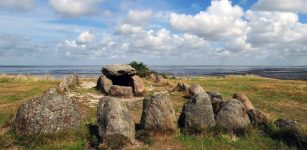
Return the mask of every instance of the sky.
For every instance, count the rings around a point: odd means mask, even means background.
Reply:
[[[282,66],[296,66],[307,65],[307,0],[180,0],[49,0],[0,0],[0,65],[100,65],[118,63],[127,63],[134,60],[143,62],[150,65],[259,65]]]

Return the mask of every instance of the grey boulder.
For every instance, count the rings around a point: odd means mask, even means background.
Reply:
[[[105,76],[106,75],[101,75],[98,79],[96,87],[98,91],[99,90],[106,94],[109,94],[111,86],[113,85],[112,81]]]
[[[108,148],[113,149],[120,149],[124,146],[128,144],[133,144],[135,140],[135,126],[133,121],[124,102],[119,99],[112,97],[104,97],[99,101],[97,109],[97,122],[99,129],[99,134],[102,139],[103,144]]]
[[[216,121],[218,125],[223,127],[228,130],[232,130],[233,131],[243,129],[247,127],[250,123],[250,120],[247,113],[245,108],[242,103],[238,100],[234,99],[232,99],[225,104],[218,113],[216,117]]]
[[[205,91],[199,84],[196,84],[192,85],[189,89],[189,93],[191,97],[195,96],[201,93],[204,93]]]
[[[60,92],[66,92],[70,89],[76,87],[78,84],[79,86],[79,78],[78,76],[74,74],[75,75],[72,75],[66,78],[60,82],[59,87]]]
[[[109,95],[119,97],[129,98],[133,97],[133,89],[132,87],[124,86],[112,85],[114,86],[111,86],[109,91]]]
[[[143,104],[143,110],[140,123],[141,127],[146,130],[153,131],[159,131],[163,132],[164,131],[168,131],[172,132],[176,130],[177,128],[177,120],[175,115],[175,111],[170,99],[164,94],[156,94],[158,95],[150,96],[145,98]]]
[[[43,95],[25,103],[18,108],[17,112],[14,126],[15,126],[16,133],[25,134],[53,133],[64,130],[71,129],[75,129],[80,128],[81,115],[79,109],[78,104],[71,99],[65,96],[59,94],[56,89],[52,88],[44,93]]]
[[[190,132],[200,132],[204,129],[208,127],[211,127],[215,125],[215,122],[214,115],[212,107],[211,102],[207,94],[208,93],[203,92],[190,99],[189,99],[183,107],[182,111],[179,117],[178,123],[179,127],[183,128],[185,131]]]

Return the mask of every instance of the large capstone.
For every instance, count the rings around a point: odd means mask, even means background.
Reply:
[[[43,95],[25,103],[19,107],[16,114],[15,124],[15,129],[18,134],[31,134],[50,133],[54,133],[60,131],[74,128],[75,129],[80,128],[81,115],[79,109],[78,104],[71,99],[63,95],[59,94],[56,89],[52,88],[43,94]]]
[[[244,129],[245,128],[250,124],[250,120],[247,113],[245,108],[242,103],[238,100],[236,99],[232,99],[226,103],[218,113],[216,117],[216,121],[218,125],[223,127],[226,129],[235,131],[236,130]]]
[[[212,107],[211,102],[207,93],[203,92],[195,96],[191,99],[189,99],[183,107],[182,111],[179,117],[179,122],[178,120],[179,127],[183,128],[185,131],[193,133],[194,132],[200,132],[204,129],[208,127],[211,127],[215,125],[215,122],[214,115]]]
[[[132,76],[136,74],[136,70],[134,68],[127,64],[115,64],[111,65],[106,65],[106,66],[102,68],[102,73],[106,75],[107,76],[118,76],[125,75]]]
[[[127,144],[131,144],[134,143],[135,137],[135,126],[133,121],[124,102],[119,99],[112,97],[104,97],[99,101],[97,109],[97,122],[99,129],[99,134],[101,138],[104,145],[111,149],[120,149]]]
[[[163,132],[164,131],[168,131],[172,132],[176,130],[177,128],[177,120],[175,115],[175,111],[172,103],[168,97],[164,94],[156,94],[158,95],[150,96],[145,98],[143,104],[143,110],[140,123],[142,128],[149,131],[159,131]]]
[[[98,79],[96,87],[98,91],[99,90],[102,91],[104,93],[109,94],[111,86],[113,85],[112,81],[105,76],[106,75],[101,75]]]

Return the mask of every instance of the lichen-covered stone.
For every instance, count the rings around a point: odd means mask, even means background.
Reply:
[[[80,127],[81,116],[78,105],[71,99],[65,96],[58,93],[56,89],[52,88],[46,92],[43,95],[25,103],[18,108],[14,125],[15,127],[16,133],[21,134],[33,134],[48,133],[52,133],[68,129],[76,128]]]
[[[112,96],[120,97],[124,97],[128,98],[133,97],[133,91],[132,87],[124,86],[113,85],[113,87],[112,85],[109,91],[109,94]]]
[[[103,93],[108,94],[109,94],[111,86],[113,85],[112,81],[105,76],[106,75],[101,75],[98,79],[97,84],[96,86],[97,90],[101,90]]]
[[[79,77],[75,74],[73,75],[72,75],[64,79],[64,80],[60,82],[59,87],[60,92],[66,92],[70,89],[76,87],[78,84],[79,86]]]
[[[242,103],[238,100],[236,99],[232,99],[225,104],[218,113],[216,117],[216,122],[218,125],[223,127],[229,130],[238,130],[246,128],[250,123],[250,120],[247,113],[245,108]]]
[[[178,123],[181,128],[188,132],[199,132],[203,131],[204,128],[211,127],[215,125],[215,122],[214,115],[212,107],[211,102],[207,94],[208,93],[203,92],[195,96],[191,99],[189,99],[183,107],[182,111],[180,115]]]
[[[233,96],[233,98],[239,100],[241,103],[242,101],[242,103],[247,111],[251,109],[255,109],[253,105],[246,95],[242,93],[235,93]]]
[[[119,99],[112,97],[104,97],[99,101],[97,109],[97,122],[99,129],[99,134],[102,140],[103,144],[107,147],[111,149],[120,149],[127,144],[131,144],[134,143],[135,139],[135,127],[134,123],[124,102]]]
[[[177,128],[177,120],[175,115],[175,111],[173,105],[168,97],[164,94],[156,94],[158,95],[150,96],[145,98],[143,104],[143,110],[140,123],[142,128],[149,131],[159,131],[163,132],[164,131],[168,131],[172,132],[176,130]]]
[[[189,89],[189,93],[191,97],[195,96],[201,93],[204,93],[205,91],[199,84],[196,84],[192,85]]]
[[[102,68],[102,73],[107,76],[114,76],[127,75],[131,75],[131,76],[136,74],[136,70],[134,68],[127,64],[114,64],[110,65],[106,65],[106,66]]]
[[[133,90],[134,94],[138,96],[142,96],[143,95],[145,91],[145,87],[141,78],[135,75],[132,77],[133,84],[132,87],[133,85]]]

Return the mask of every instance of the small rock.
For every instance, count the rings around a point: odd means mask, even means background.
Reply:
[[[135,127],[134,123],[124,102],[119,99],[112,97],[103,97],[102,100],[101,98],[97,107],[97,122],[99,129],[99,134],[102,140],[103,144],[107,147],[111,149],[122,149],[122,147],[128,144],[133,144],[135,140]]]
[[[134,94],[138,96],[142,96],[143,95],[145,91],[145,87],[143,83],[141,78],[138,76],[134,75],[132,78],[133,84],[133,90]]]
[[[295,120],[291,119],[279,119],[274,122],[274,123],[278,128],[285,129],[293,129],[300,128],[301,126],[299,122]]]
[[[175,88],[174,87],[173,91],[179,91],[188,92],[189,91],[190,85],[186,83],[180,82],[179,82]]]
[[[156,75],[156,77],[155,82],[160,83],[166,82],[165,81],[165,80],[162,75]]]
[[[167,94],[156,94],[158,95],[150,96],[145,98],[143,104],[143,110],[141,119],[140,123],[142,128],[146,130],[153,131],[159,131],[163,132],[164,131],[168,131],[172,132],[176,130],[177,129],[177,125],[176,124],[177,120],[175,115],[175,111],[173,107],[173,105],[169,99],[166,95]]]
[[[216,117],[216,120],[217,124],[229,130],[238,130],[246,128],[250,123],[250,121],[247,113],[245,108],[242,103],[238,100],[234,99],[232,99],[225,104],[218,113]]]
[[[195,96],[191,99],[189,99],[183,107],[182,111],[179,117],[179,122],[178,120],[179,127],[183,128],[185,131],[193,133],[194,132],[201,132],[204,128],[214,126],[215,122],[214,115],[212,107],[211,102],[207,94],[208,93],[203,92]]]
[[[136,74],[136,70],[134,68],[127,64],[115,64],[111,65],[106,65],[106,66],[102,68],[102,73],[107,76],[114,76],[127,75],[131,75],[131,76]]]
[[[266,115],[261,111],[253,109],[251,109],[247,111],[249,117],[252,124],[260,126],[266,126],[270,121]]]
[[[201,93],[204,93],[205,91],[199,84],[196,84],[192,85],[189,89],[189,93],[191,97],[195,96]]]
[[[111,86],[109,93],[112,96],[124,97],[128,98],[133,97],[133,91],[132,87],[124,86],[112,85],[114,86]]]
[[[79,78],[78,76],[74,74],[75,75],[72,75],[66,78],[62,81],[60,82],[59,87],[60,92],[66,92],[70,89],[76,87],[78,84],[79,86]]]
[[[97,90],[101,90],[103,93],[108,94],[109,94],[111,86],[113,85],[112,81],[106,77],[106,76],[102,74],[98,79],[97,84],[96,86]]]
[[[64,130],[69,129],[75,129],[80,128],[81,115],[79,109],[78,104],[71,99],[63,95],[60,95],[56,89],[52,88],[44,93],[43,95],[25,103],[18,108],[16,115],[15,123],[15,127],[16,133],[21,134],[34,134],[49,133],[53,133]]]
[[[255,109],[253,105],[246,95],[242,93],[235,93],[233,96],[233,98],[238,100],[243,103],[244,106],[247,111],[251,109]]]

